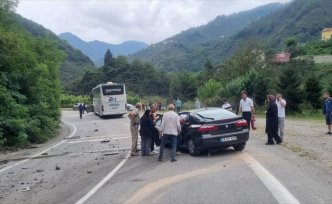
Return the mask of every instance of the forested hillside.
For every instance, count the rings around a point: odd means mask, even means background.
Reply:
[[[238,32],[228,38],[218,39],[203,43],[198,46],[175,43],[171,41],[165,41],[135,54],[134,57],[150,61],[159,66],[163,69],[168,71],[179,70],[191,70],[195,71],[203,69],[203,63],[208,60],[213,64],[218,64],[232,55],[238,46],[247,41],[257,40],[265,44],[275,52],[280,52],[288,38],[293,38],[300,44],[305,43],[314,39],[320,39],[321,30],[326,27],[332,27],[332,4],[330,0],[294,0],[268,15],[253,22]]]
[[[36,37],[26,31],[17,20],[17,16],[12,12],[17,2],[13,0],[6,0],[0,2],[0,102],[0,148],[4,146],[21,146],[33,142],[42,142],[53,136],[57,129],[59,121],[60,94],[61,94],[59,77],[61,64],[66,55],[59,50],[56,42],[51,40],[45,36]]]
[[[66,54],[65,59],[62,64],[60,72],[61,76],[61,83],[62,87],[63,87],[82,77],[86,71],[95,69],[93,62],[85,55],[79,50],[75,49],[71,46],[64,40],[62,40],[56,35],[47,29],[40,25],[34,22],[24,18],[19,15],[15,15],[15,21],[23,28],[29,33],[33,36],[41,38],[47,38],[55,42],[57,47],[61,50]]]
[[[59,35],[60,38],[67,41],[69,44],[75,48],[80,50],[85,54],[90,57],[91,60],[93,60],[96,66],[102,66],[103,64],[103,59],[104,55],[108,49],[111,51],[114,56],[125,55],[131,54],[136,52],[142,49],[147,47],[148,45],[142,42],[138,41],[126,41],[120,44],[112,44],[96,40],[94,41],[86,42],[71,33],[66,32],[68,33],[63,33]]]
[[[215,58],[218,56],[227,56],[234,51],[239,44],[249,39],[263,42],[274,51],[281,51],[285,43],[288,38],[293,38],[297,43],[301,44],[306,43],[312,40],[318,40],[321,36],[321,32],[323,28],[332,26],[332,4],[330,0],[294,0],[286,6],[278,11],[264,18],[253,23],[232,37],[229,41],[209,45],[210,54]]]
[[[220,58],[216,59],[210,57],[209,53],[215,51],[213,47],[209,47],[217,42],[224,42],[231,36],[235,34],[252,22],[277,10],[283,7],[283,4],[273,3],[250,10],[227,16],[219,16],[214,20],[205,25],[196,28],[192,28],[156,44],[152,45],[148,48],[138,52],[131,56],[130,59],[135,59],[135,58],[149,61],[166,71],[177,71],[181,70],[196,71],[201,70],[205,61],[209,59],[213,61],[220,61]]]

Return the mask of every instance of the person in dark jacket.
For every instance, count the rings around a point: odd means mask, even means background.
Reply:
[[[325,116],[326,120],[326,124],[328,127],[328,132],[325,134],[330,135],[332,135],[331,129],[332,123],[332,98],[330,96],[329,92],[324,92],[323,97],[324,98],[323,113]]]
[[[267,141],[266,145],[273,145],[275,140],[277,144],[283,143],[282,142],[282,141],[278,134],[278,108],[276,103],[276,99],[273,95],[269,95],[268,98],[268,108],[266,112],[266,131],[268,138],[268,143]]]
[[[84,111],[84,106],[81,102],[80,104],[79,106],[78,110],[79,108],[80,119],[82,119],[82,114]]]
[[[150,156],[152,155],[150,151],[151,141],[151,140],[153,136],[155,127],[154,126],[153,121],[151,118],[150,114],[150,110],[146,110],[143,116],[141,117],[140,122],[140,127],[141,145],[141,156]]]

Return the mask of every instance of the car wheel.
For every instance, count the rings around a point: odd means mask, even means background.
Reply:
[[[189,138],[187,142],[187,147],[190,154],[190,155],[195,156],[201,155],[200,154],[200,149],[199,151],[195,142],[192,138]]]
[[[241,143],[234,145],[233,144],[233,148],[237,151],[241,151],[245,148],[246,144],[246,142],[242,143]]]

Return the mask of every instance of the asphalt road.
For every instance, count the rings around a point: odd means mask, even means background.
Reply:
[[[127,117],[102,119],[92,114],[85,114],[80,120],[77,112],[65,111],[62,118],[65,126],[60,137],[35,149],[24,150],[0,157],[0,203],[78,203],[116,203],[220,203],[244,203],[248,204],[271,203],[302,203],[315,204],[324,203],[328,204],[332,203],[332,169],[322,167],[280,145],[270,146],[264,146],[265,140],[260,133],[252,133],[245,151],[237,152],[230,148],[222,151],[195,157],[186,154],[178,155],[178,161],[173,163],[169,162],[170,153],[168,149],[162,162],[157,162],[157,155],[149,157],[129,157],[128,153],[131,143],[130,134]]]

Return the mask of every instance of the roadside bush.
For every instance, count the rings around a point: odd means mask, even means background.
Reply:
[[[75,96],[77,95],[62,94],[61,97],[61,107],[64,108],[72,108],[75,103],[80,103],[91,104],[92,102],[90,96],[82,95]]]
[[[196,102],[190,101],[186,101],[188,102],[184,102],[182,108],[184,110],[189,110],[194,109],[194,103]]]
[[[212,106],[216,104],[218,99],[217,95],[218,89],[219,91],[222,87],[221,83],[211,79],[202,86],[198,88],[197,92],[197,96],[200,101],[207,106]]]
[[[159,102],[162,104],[160,105],[167,107],[168,103],[168,100],[166,98],[159,96],[146,96],[144,97],[143,97],[141,101],[145,104],[148,105],[151,103],[151,104]]]
[[[140,99],[139,95],[132,93],[128,92],[130,93],[127,93],[127,103],[130,104],[135,105],[136,103],[141,101],[141,97]]]
[[[55,43],[45,37],[41,37],[35,38],[20,28],[13,18],[9,13],[7,18],[0,18],[0,63],[1,61],[0,71],[0,146],[5,147],[18,147],[23,146],[31,142],[41,142],[53,137],[58,126],[60,113],[59,111],[60,105],[60,89],[59,68],[64,56],[62,52],[58,50]],[[0,9],[0,15],[7,15],[2,13]]]

